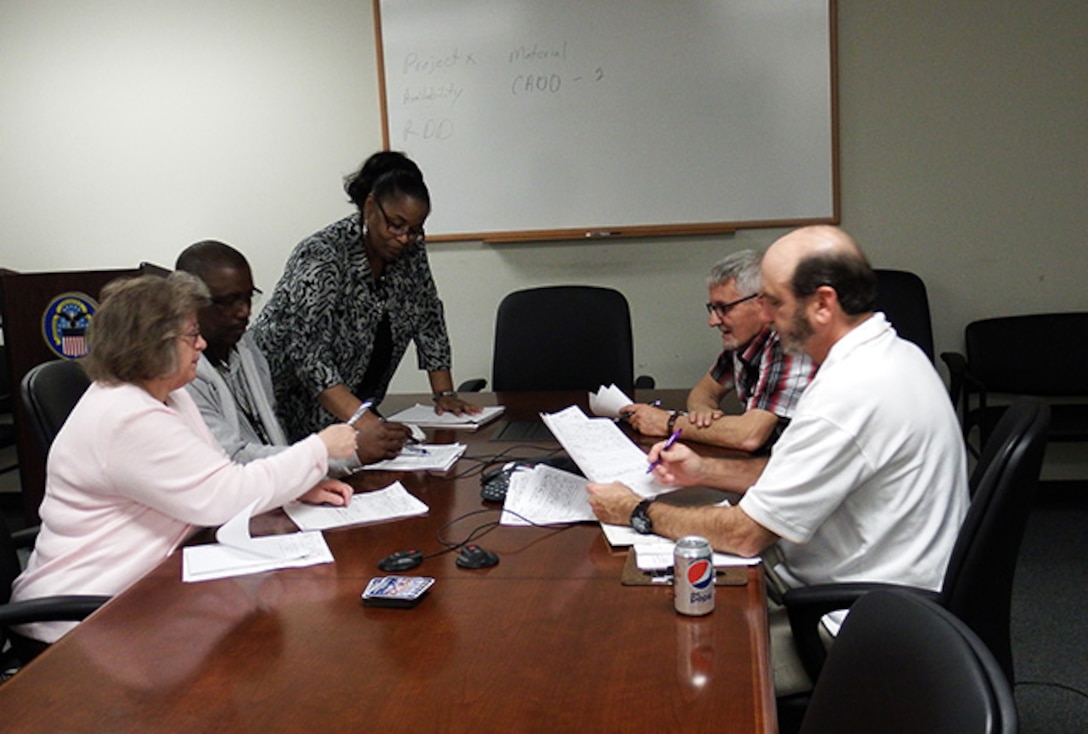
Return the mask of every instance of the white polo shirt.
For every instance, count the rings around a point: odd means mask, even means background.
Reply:
[[[742,498],[739,506],[755,521],[777,535],[785,566],[778,569],[786,582],[796,586],[830,582],[881,581],[938,589],[969,502],[964,445],[951,401],[930,360],[913,344],[900,338],[881,313],[876,313],[836,343],[802,396],[793,419],[773,449],[764,473]]]

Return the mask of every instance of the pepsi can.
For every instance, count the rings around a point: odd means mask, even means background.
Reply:
[[[678,613],[691,616],[700,616],[708,614],[714,610],[715,575],[711,545],[705,538],[698,536],[686,536],[676,541],[674,549],[674,596],[675,608]]]

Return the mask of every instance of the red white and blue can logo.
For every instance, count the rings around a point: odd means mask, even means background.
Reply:
[[[707,540],[699,536],[687,536],[676,541],[674,552],[674,590],[675,608],[678,613],[693,616],[700,616],[710,613],[714,608],[715,573],[711,546]]]

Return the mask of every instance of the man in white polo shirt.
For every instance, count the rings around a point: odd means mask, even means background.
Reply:
[[[788,350],[804,350],[818,367],[815,376],[803,394],[790,423],[767,458],[705,459],[682,444],[654,446],[648,458],[661,460],[655,472],[662,484],[682,486],[710,486],[744,493],[738,504],[727,507],[681,507],[639,498],[622,484],[588,484],[590,502],[602,522],[631,524],[641,531],[672,537],[694,534],[706,536],[717,550],[753,557],[776,545],[783,561],[775,568],[787,586],[854,581],[885,581],[938,590],[968,504],[965,452],[956,417],[942,382],[927,357],[915,345],[900,338],[882,314],[872,312],[876,291],[876,277],[860,249],[844,231],[830,226],[811,226],[789,233],[767,250],[762,262],[762,300]]]

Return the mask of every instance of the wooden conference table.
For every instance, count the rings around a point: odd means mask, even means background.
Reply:
[[[529,445],[489,440],[510,421],[523,421],[586,399],[585,393],[479,394],[477,402],[506,404],[505,416],[476,432],[428,432],[432,440],[468,442],[466,457],[447,475],[363,472],[352,479],[359,490],[376,489],[398,480],[431,508],[426,516],[324,532],[336,563],[192,584],[180,582],[180,553],[174,554],[0,687],[0,720],[5,732],[433,732],[771,732],[776,729],[763,582],[759,569],[747,570],[747,585],[718,587],[715,612],[700,619],[675,614],[670,587],[620,585],[624,554],[613,552],[594,523],[559,529],[498,527],[477,541],[500,556],[499,566],[470,572],[454,565],[455,552],[428,559],[412,573],[438,579],[426,598],[414,609],[363,608],[359,596],[382,557],[400,548],[441,549],[434,534],[442,525],[488,505],[479,499],[479,474],[456,478],[474,465],[469,457],[542,455],[557,445],[552,440]],[[477,526],[497,519],[498,512],[485,512],[452,524],[444,537],[460,540]],[[295,529],[280,511],[254,519],[254,533]],[[427,396],[390,396],[382,406],[388,414]],[[662,391],[666,406],[683,402],[679,391]]]

